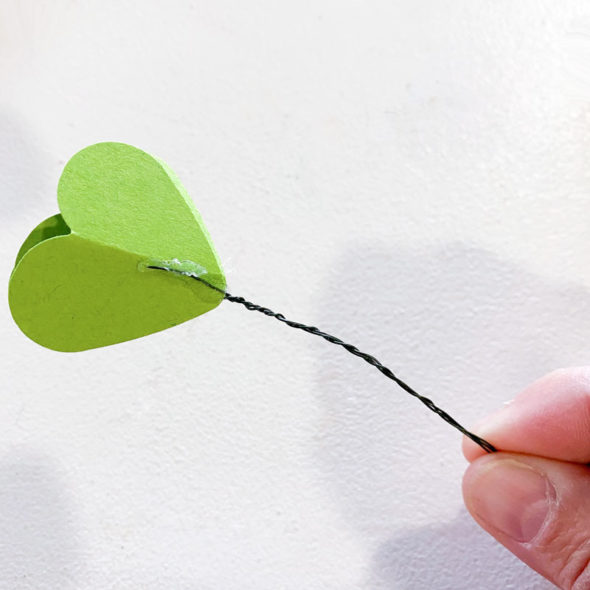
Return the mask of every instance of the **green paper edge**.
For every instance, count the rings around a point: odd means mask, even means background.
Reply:
[[[23,243],[17,255],[15,262],[15,268],[24,255],[32,248],[39,243],[53,237],[70,233],[70,229],[65,222],[61,214],[57,214],[48,218],[35,227]]]

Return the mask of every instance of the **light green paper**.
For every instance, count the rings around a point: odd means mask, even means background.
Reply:
[[[225,280],[221,266],[200,216],[179,180],[164,163],[137,148],[122,143],[101,143],[84,148],[67,163],[58,184],[58,201],[61,213],[43,222],[33,230],[19,251],[9,285],[9,302],[13,317],[25,334],[41,345],[59,351],[79,351],[108,345],[144,336],[184,322],[217,307],[224,295],[192,278],[189,273],[149,270],[145,264],[160,261],[190,261],[207,272],[201,277],[218,288],[225,291]]]

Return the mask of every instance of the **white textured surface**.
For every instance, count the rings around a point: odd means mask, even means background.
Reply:
[[[125,140],[162,157],[178,173],[203,214],[228,271],[231,290],[302,321],[314,323],[373,353],[467,424],[508,399],[531,380],[556,367],[588,363],[590,288],[590,10],[586,2],[541,0],[232,1],[0,1],[0,192],[2,219],[0,276],[5,287],[19,245],[34,224],[56,211],[55,186],[64,162],[82,146],[101,140]],[[458,434],[371,369],[340,350],[230,304],[174,330],[106,349],[71,355],[49,352],[28,341],[13,325],[5,300],[1,307],[0,474],[0,589],[295,589],[545,589],[551,587],[481,532],[462,508],[460,482],[464,467]]]

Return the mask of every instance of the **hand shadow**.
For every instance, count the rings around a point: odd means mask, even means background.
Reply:
[[[534,379],[555,368],[587,363],[587,331],[583,320],[590,316],[590,294],[578,285],[553,283],[480,249],[462,244],[452,244],[437,248],[425,247],[417,251],[360,245],[351,248],[338,260],[318,313],[318,326],[375,356],[418,391],[427,396],[467,427],[476,419],[495,409]],[[335,492],[345,518],[358,532],[362,543],[376,552],[367,588],[442,589],[473,588],[492,589],[509,587],[497,580],[513,579],[520,590],[546,587],[537,574],[520,566],[507,551],[489,553],[494,545],[465,514],[455,517],[461,505],[460,481],[466,464],[460,452],[460,434],[367,364],[321,342],[316,344],[318,395],[325,412],[318,462],[320,475]],[[474,587],[461,581],[479,579]],[[489,568],[482,578],[481,563]],[[428,580],[442,581],[429,586]],[[432,522],[452,522],[433,526]]]
[[[452,521],[401,532],[384,543],[375,555],[371,572],[372,577],[366,588],[373,590],[388,590],[392,588],[403,590],[425,589],[482,590],[505,590],[509,589],[546,590],[554,588],[553,584],[533,573],[519,560],[473,524],[471,517],[463,508]],[[440,567],[442,546],[444,550],[445,567]]]

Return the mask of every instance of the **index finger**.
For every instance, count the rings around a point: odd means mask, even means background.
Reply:
[[[506,406],[476,424],[471,431],[493,444],[498,450],[529,454],[566,461],[584,463],[590,462],[590,367],[573,368],[557,370],[536,381],[528,387]],[[472,461],[486,452],[465,436],[463,443],[463,453],[468,460]]]

